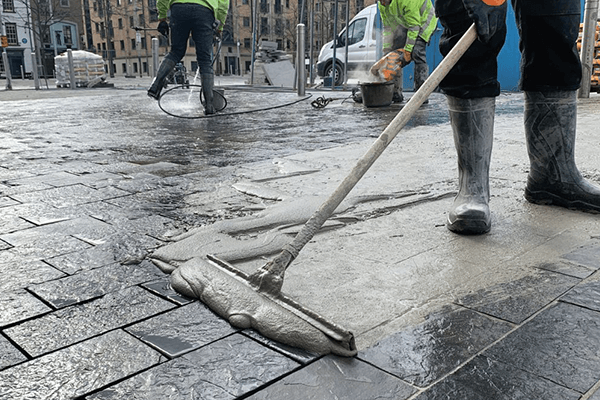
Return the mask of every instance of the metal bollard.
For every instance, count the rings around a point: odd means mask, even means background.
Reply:
[[[159,68],[159,39],[157,38],[152,38],[152,52],[153,72],[153,76],[155,77]]]
[[[68,48],[67,52],[68,60],[69,71],[70,87],[72,90],[76,89],[75,75],[73,59],[72,50]]]
[[[305,61],[305,24],[297,24],[297,44],[298,42],[296,58],[297,94],[300,96],[304,96],[305,94],[306,78]]]
[[[582,37],[581,55],[582,71],[582,83],[578,93],[578,98],[589,98],[591,89],[591,79],[593,70],[594,47],[598,13],[598,0],[585,0],[584,23]]]
[[[12,90],[12,80],[10,68],[10,65],[8,61],[8,56],[5,50],[2,52],[3,62],[6,78],[6,90]]]
[[[32,72],[34,81],[35,89],[35,90],[39,90],[40,88],[38,71],[38,67],[35,53],[31,52],[32,66]]]

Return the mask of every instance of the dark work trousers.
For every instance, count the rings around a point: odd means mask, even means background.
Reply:
[[[579,89],[582,77],[581,65],[576,46],[581,15],[581,5],[579,0],[511,0],[520,37],[521,67],[520,89],[526,91],[567,91]],[[497,96],[500,92],[500,87],[497,77],[498,66],[497,57],[504,43],[506,35],[506,27],[504,23],[486,45],[477,39],[440,85],[443,92],[451,96],[465,99]],[[436,12],[444,29],[440,42],[440,51],[445,56],[467,30],[472,23],[461,0],[435,1]],[[504,64],[501,68],[515,68]]]
[[[171,6],[170,12],[171,44],[171,49],[169,53],[166,57],[177,63],[185,56],[190,32],[194,42],[196,51],[196,57],[201,74],[213,74],[212,60],[213,38],[213,24],[215,21],[214,12],[210,9],[201,5],[193,3],[176,3]]]

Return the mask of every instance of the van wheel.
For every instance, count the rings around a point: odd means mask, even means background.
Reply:
[[[344,79],[343,74],[343,70],[342,66],[338,63],[336,63],[335,67],[334,84],[335,86],[339,86],[343,84]],[[332,73],[332,64],[329,64],[325,70],[325,77],[331,77]]]

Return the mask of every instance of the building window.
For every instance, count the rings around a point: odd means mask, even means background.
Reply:
[[[120,50],[124,51],[125,49],[125,42],[124,40],[120,40]]]
[[[250,2],[248,0],[242,0],[242,4],[246,5]]]
[[[71,45],[73,44],[72,37],[72,31],[71,26],[63,26],[63,36],[65,45]]]
[[[136,49],[136,41],[135,39],[131,39],[131,49],[134,50]]]
[[[129,27],[132,28],[134,27],[134,18],[135,17],[131,16],[129,18]]]
[[[118,29],[121,29],[122,31],[123,27],[124,27],[122,18],[119,18],[118,21]]]
[[[250,25],[250,17],[243,17],[243,26],[245,27],[249,27]]]
[[[122,63],[122,73],[126,74],[127,72],[127,68],[126,63]]]
[[[140,27],[144,27],[145,25],[145,21],[144,14],[139,14],[139,25]]]
[[[2,0],[3,11],[6,12],[15,12],[14,7],[14,1],[12,0]]]
[[[140,46],[141,44],[141,49],[146,49],[147,45],[146,42],[147,44],[146,38],[144,37],[142,37],[141,40]]]
[[[268,18],[264,17],[261,17],[261,21],[260,32],[261,35],[265,35],[269,34],[269,31]]]
[[[158,0],[148,0],[148,7],[150,16],[149,20],[150,22],[154,22],[158,21],[157,1]]]
[[[147,62],[143,62],[142,65],[142,72],[144,73],[148,73],[148,64]]]
[[[60,3],[61,7],[68,7],[70,6],[69,1],[70,0],[60,0]]]
[[[17,27],[16,23],[5,23],[6,34],[8,43],[8,45],[16,46],[20,43],[18,43]]]
[[[96,33],[99,33],[100,31],[100,25],[97,21],[95,24],[95,29]]]

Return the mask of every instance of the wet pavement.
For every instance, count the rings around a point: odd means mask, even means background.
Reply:
[[[165,265],[158,269],[151,260],[159,255],[176,266],[189,264],[197,256],[212,252],[250,272],[301,227],[303,218],[324,200],[400,109],[397,105],[381,109],[366,109],[350,100],[350,91],[307,90],[310,98],[302,101],[291,91],[245,87],[243,77],[216,77],[216,85],[224,87],[228,116],[201,119],[194,89],[169,92],[160,106],[184,119],[169,116],[144,94],[149,78],[114,78],[114,88],[32,90],[33,82],[14,80],[12,92],[0,90],[0,273],[0,399],[372,399],[600,399],[600,216],[526,203],[522,195],[528,164],[522,128],[523,99],[519,93],[503,93],[498,99],[491,181],[493,228],[489,235],[470,237],[453,235],[443,225],[456,188],[456,160],[444,97],[435,92],[348,197],[344,207],[302,251],[287,273],[284,291],[296,300],[355,333],[359,352],[355,358],[320,356],[272,342],[251,330],[236,330],[197,301],[172,290]],[[600,122],[600,95],[579,102],[577,161],[586,178],[600,182],[597,127]],[[324,109],[313,109],[309,103],[321,96],[333,99]]]

